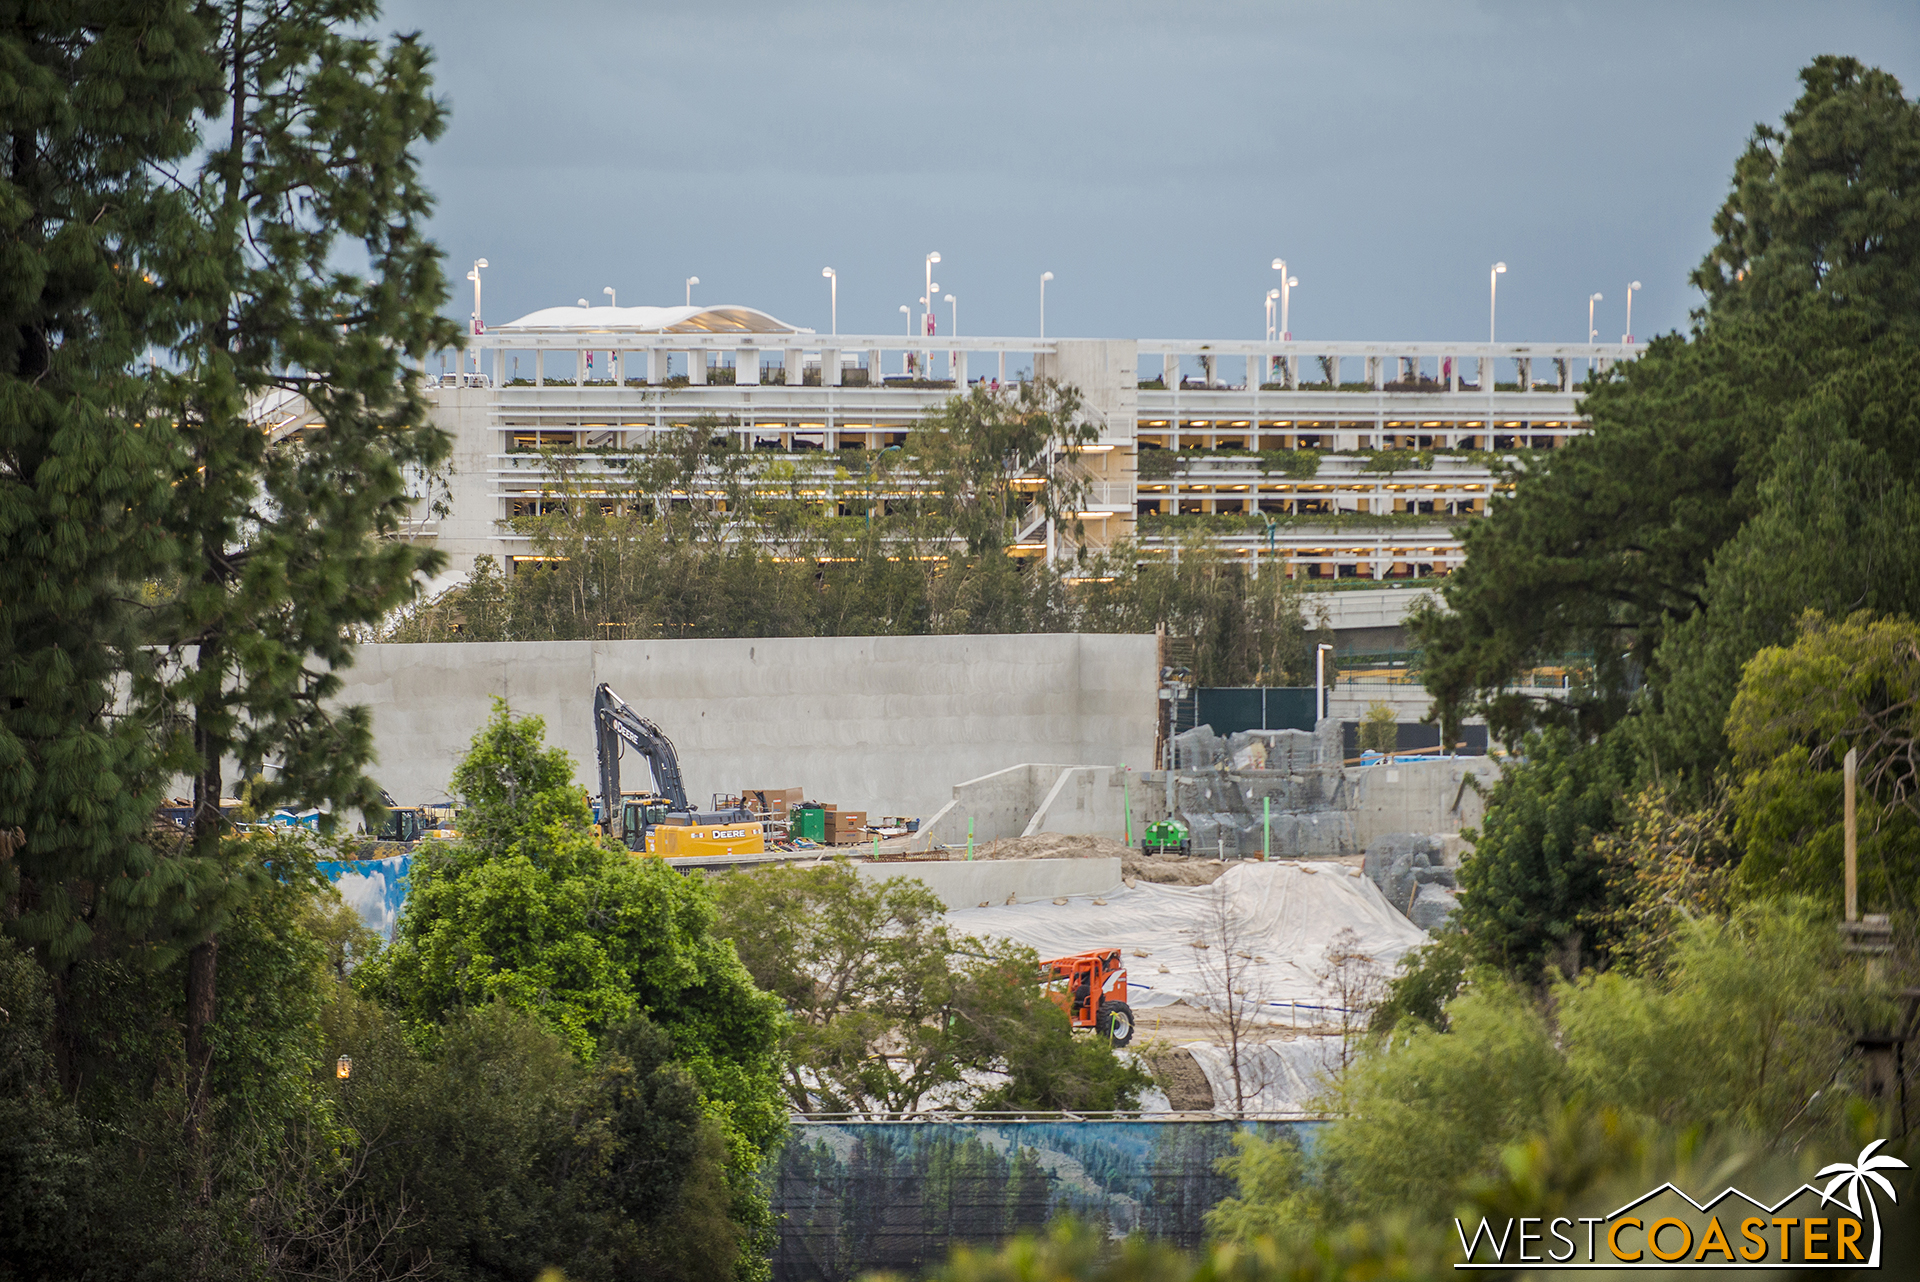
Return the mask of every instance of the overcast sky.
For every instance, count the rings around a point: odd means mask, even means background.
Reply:
[[[1684,279],[1703,254],[1735,160],[1755,122],[1775,122],[1797,94],[1796,71],[1819,52],[1848,53],[1895,73],[1911,97],[1920,90],[1920,9],[1913,1],[1794,3],[1170,3],[627,3],[407,0],[389,5],[386,26],[421,30],[435,49],[452,125],[426,159],[459,317],[472,306],[467,265],[486,256],[485,314],[492,325],[616,287],[621,305],[675,305],[696,274],[695,302],[748,304],[825,333],[830,323],[825,265],[838,269],[840,332],[894,334],[922,291],[924,254],[941,251],[936,283],[958,298],[962,334],[1034,335],[1039,327],[1039,274],[1049,270],[1047,332],[1057,336],[1260,338],[1275,256],[1298,276],[1290,323],[1296,339],[1483,340],[1490,264],[1500,259],[1499,337],[1512,340],[1579,341],[1593,291],[1603,339],[1622,335],[1627,282],[1643,281],[1633,315],[1637,336],[1683,327],[1697,298]]]

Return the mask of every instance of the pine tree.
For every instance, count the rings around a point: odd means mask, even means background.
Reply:
[[[19,835],[0,867],[0,918],[7,933],[33,948],[56,981],[111,926],[139,933],[177,869],[155,861],[139,838],[163,778],[139,720],[113,715],[119,675],[140,657],[141,587],[165,562],[168,544],[156,514],[167,501],[169,435],[165,416],[153,414],[152,375],[141,367],[146,347],[178,330],[181,308],[160,277],[160,247],[182,216],[185,200],[155,170],[184,160],[198,144],[198,112],[215,97],[219,67],[208,51],[196,6],[183,0],[99,0],[87,4],[6,6],[0,16],[0,346],[0,832]]]
[[[428,351],[456,344],[456,329],[436,313],[447,294],[437,249],[422,232],[431,201],[420,180],[416,145],[441,133],[445,108],[431,95],[430,52],[411,35],[385,41],[362,34],[379,18],[376,0],[234,0],[217,10],[225,99],[214,119],[218,133],[189,189],[192,218],[169,244],[166,276],[189,310],[164,390],[180,436],[166,520],[175,554],[153,634],[165,661],[135,689],[148,723],[180,727],[167,742],[168,762],[193,781],[192,859],[221,868],[220,798],[231,783],[259,809],[287,803],[377,810],[379,788],[365,777],[372,736],[365,710],[330,707],[356,636],[413,593],[417,574],[438,567],[440,554],[394,537],[409,513],[405,469],[434,467],[447,453],[445,435],[429,425],[416,370]],[[202,1035],[213,1014],[219,919],[200,906],[186,974],[191,1107],[197,1110],[211,1051]],[[341,270],[341,261],[365,262],[364,276]],[[248,871],[224,869],[232,885]]]

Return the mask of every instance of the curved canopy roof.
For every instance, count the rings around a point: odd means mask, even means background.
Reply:
[[[709,306],[641,307],[548,307],[492,329],[588,332],[704,333],[809,333],[813,331],[787,324],[755,308],[733,305]]]

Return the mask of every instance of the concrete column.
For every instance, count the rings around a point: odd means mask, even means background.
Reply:
[[[586,365],[586,351],[578,348],[575,352],[576,360],[576,371],[575,386],[584,386]]]
[[[755,386],[759,385],[760,354],[757,348],[742,348],[736,352],[736,386]]]
[[[1299,364],[1300,358],[1296,355],[1290,355],[1285,358],[1286,366],[1286,373],[1285,384],[1288,390],[1297,390],[1299,385]]]
[[[998,353],[998,363],[997,382],[1004,387],[1006,380],[1006,352],[1003,350]]]
[[[1270,357],[1263,355],[1249,355],[1247,359],[1247,381],[1249,391],[1258,391],[1263,384],[1269,381]]]
[[[1163,382],[1168,390],[1177,390],[1179,383],[1180,360],[1178,356],[1173,354],[1165,354],[1163,358]]]
[[[1378,356],[1368,357],[1368,373],[1370,382],[1375,390],[1382,390],[1384,386],[1385,363],[1384,358]]]
[[[804,384],[804,353],[802,349],[788,347],[784,352],[784,363],[785,383],[789,386],[798,386]]]
[[[837,349],[828,348],[821,351],[821,380],[823,386],[840,386],[842,381],[841,356]]]
[[[958,391],[964,392],[968,381],[968,353],[964,351],[955,351],[950,353],[951,371]]]
[[[532,353],[534,372],[534,382],[536,387],[544,386],[544,365],[543,360],[544,352],[540,347],[535,347]]]
[[[669,375],[671,353],[666,349],[658,347],[648,348],[647,357],[647,383],[657,386],[663,384]]]
[[[504,375],[505,363],[505,351],[501,348],[494,348],[493,353],[493,383],[496,388],[504,386],[506,380]]]
[[[1443,357],[1443,364],[1448,365],[1448,390],[1455,393],[1459,392],[1460,370],[1460,360],[1455,357]]]
[[[690,383],[695,386],[702,386],[707,384],[707,351],[701,348],[687,350]]]
[[[1495,389],[1495,359],[1491,356],[1486,356],[1479,359],[1478,364],[1478,370],[1480,389],[1483,393],[1491,395]]]

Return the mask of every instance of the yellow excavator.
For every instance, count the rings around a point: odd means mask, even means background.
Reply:
[[[593,707],[601,793],[600,817],[604,832],[619,839],[631,851],[666,858],[760,854],[766,850],[761,822],[744,809],[699,813],[690,806],[674,746],[657,725],[639,715],[603,682],[596,689]],[[629,746],[646,759],[656,788],[649,792],[622,792],[619,759]]]

